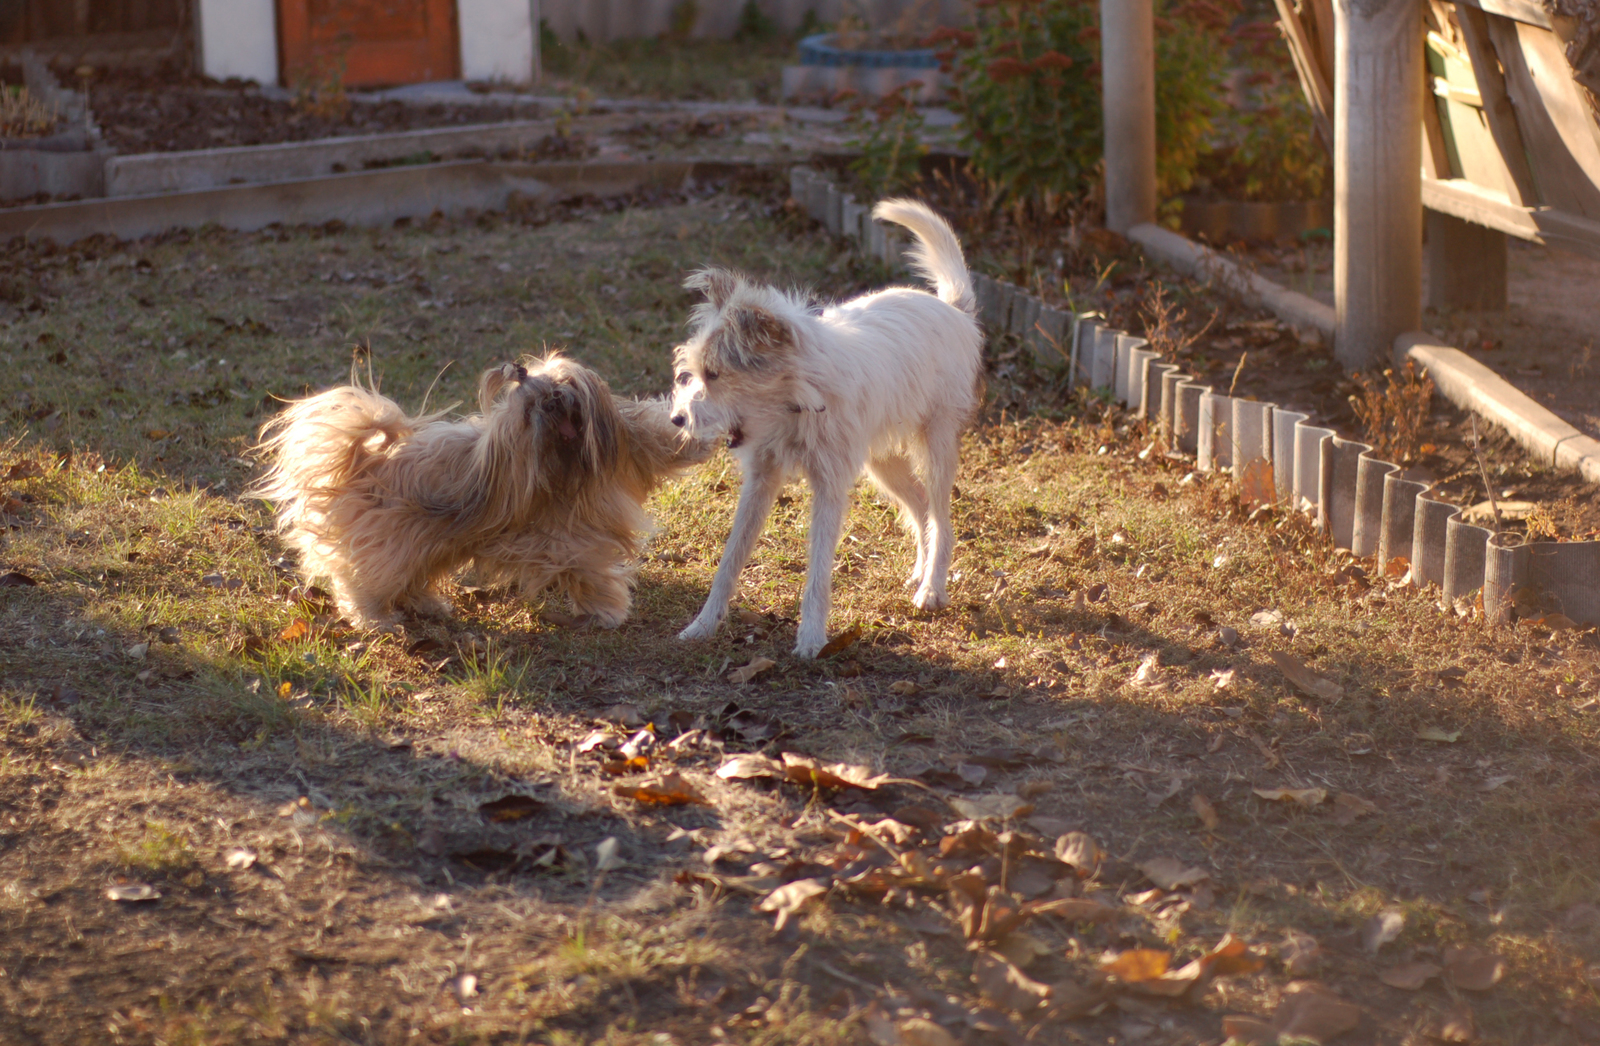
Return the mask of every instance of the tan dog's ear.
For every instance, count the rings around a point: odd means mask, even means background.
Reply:
[[[684,281],[684,288],[693,291],[701,291],[715,310],[720,311],[730,299],[742,281],[741,277],[734,273],[721,269],[708,267],[691,273]]]
[[[480,376],[478,391],[479,409],[481,413],[489,413],[496,398],[503,389],[527,374],[520,365],[508,363],[501,366],[488,369]]]
[[[727,369],[749,371],[765,369],[777,362],[793,344],[792,332],[784,321],[766,309],[754,306],[741,306],[728,315],[725,323],[707,346],[706,367],[711,370]]]

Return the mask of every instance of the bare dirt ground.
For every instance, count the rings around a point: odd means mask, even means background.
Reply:
[[[1511,239],[1507,311],[1429,311],[1423,324],[1431,331],[1492,368],[1571,425],[1592,436],[1600,436],[1600,288],[1600,262],[1568,251]],[[1300,249],[1257,251],[1252,256],[1264,276],[1332,305],[1331,247],[1323,244]]]
[[[633,617],[614,633],[572,628],[564,611],[457,584],[458,619],[386,637],[352,633],[291,570],[259,504],[242,498],[253,431],[281,396],[340,380],[360,345],[401,402],[463,400],[478,369],[547,343],[564,345],[626,392],[660,391],[691,299],[677,286],[685,269],[713,261],[840,296],[889,278],[786,215],[778,195],[759,189],[376,231],[287,229],[11,251],[0,332],[5,532],[0,588],[0,1038],[7,1042],[1205,1043],[1266,1041],[1575,1043],[1600,1037],[1600,834],[1600,646],[1591,630],[1498,629],[1326,546],[1298,517],[1242,511],[1224,483],[1154,453],[1140,423],[1033,372],[1002,342],[991,360],[991,407],[964,445],[951,610],[918,615],[899,586],[912,556],[887,507],[863,490],[841,547],[833,627],[854,642],[813,664],[787,657],[804,566],[805,488],[790,488],[745,578],[738,614],[712,643],[683,646],[673,637],[703,597],[733,510],[738,477],[725,454],[661,494]],[[1216,338],[1266,339],[1260,316],[1229,312]],[[1327,356],[1286,342],[1274,355],[1286,372]],[[1191,313],[1233,308],[1176,285]]]

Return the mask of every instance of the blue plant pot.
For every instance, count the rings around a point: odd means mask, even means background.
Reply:
[[[937,69],[939,64],[933,48],[894,51],[890,50],[849,50],[836,47],[836,34],[829,33],[809,36],[799,42],[799,61],[801,66]]]

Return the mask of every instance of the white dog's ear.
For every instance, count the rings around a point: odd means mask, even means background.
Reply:
[[[709,267],[692,273],[684,280],[684,287],[690,291],[702,291],[714,309],[720,311],[726,304],[742,281],[737,274],[721,269]]]
[[[706,365],[714,369],[727,369],[749,371],[764,369],[771,366],[793,346],[793,337],[788,325],[771,311],[755,306],[742,306],[729,313],[724,324],[707,347]]]

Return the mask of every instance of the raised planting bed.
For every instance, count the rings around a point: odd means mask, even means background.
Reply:
[[[925,104],[937,101],[949,79],[939,71],[935,50],[931,48],[897,49],[857,48],[843,45],[836,33],[808,36],[799,43],[799,64],[783,70],[783,96],[787,99],[828,100],[845,91],[853,91],[866,98],[881,97],[912,83],[921,84],[914,92],[917,101]]]

